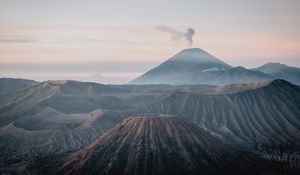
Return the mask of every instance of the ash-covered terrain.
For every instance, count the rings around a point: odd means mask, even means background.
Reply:
[[[243,174],[252,174],[246,171],[251,165],[244,166],[243,164],[236,165],[233,169],[232,163],[239,161],[243,161],[248,162],[247,157],[241,158],[227,146],[211,135],[195,125],[180,118],[167,115],[154,115],[150,116],[135,116],[127,118],[85,148],[59,160],[54,160],[50,165],[41,163],[35,173],[48,174],[93,174],[136,175],[143,174],[148,175],[155,174],[159,175],[172,174],[176,175],[185,174]]]

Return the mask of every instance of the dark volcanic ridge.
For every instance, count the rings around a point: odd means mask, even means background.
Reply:
[[[292,84],[284,80],[276,80],[250,84],[225,86],[217,90],[221,94],[198,94],[187,92],[174,92],[160,102],[149,106],[145,109],[140,109],[139,113],[161,113],[178,116],[185,118],[185,120],[191,121],[200,127],[233,143],[244,145],[258,146],[261,144],[271,144],[284,143],[290,139],[300,144],[300,87]],[[232,94],[229,92],[237,92]]]
[[[101,174],[116,175],[161,174],[170,174],[174,175],[191,174],[236,174],[239,165],[235,165],[235,170],[230,169],[232,162],[237,161],[237,157],[233,156],[233,151],[228,147],[212,136],[196,126],[177,117],[144,117],[138,116],[125,119],[120,123],[91,144],[85,148],[59,161],[47,164],[38,173],[59,174]]]

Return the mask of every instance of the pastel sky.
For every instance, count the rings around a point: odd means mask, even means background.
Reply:
[[[172,41],[169,35],[156,29],[157,26],[164,26],[183,31],[190,27],[194,28],[196,32],[193,47],[200,47],[229,64],[235,66],[256,67],[268,62],[278,62],[289,65],[300,67],[300,0],[294,0],[167,0],[49,0],[0,0],[0,77],[13,77],[33,79],[40,81],[51,79],[70,79],[84,81],[93,81],[104,83],[122,84],[129,81],[187,47],[187,43],[182,40]]]

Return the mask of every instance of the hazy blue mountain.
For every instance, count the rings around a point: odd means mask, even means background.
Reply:
[[[234,68],[215,57],[203,50],[198,48],[194,48],[190,49],[186,49],[180,52],[163,63],[130,82],[130,84],[172,84],[176,85],[189,84],[203,84],[220,85],[236,83],[244,83],[262,80],[272,79],[272,77],[266,74],[254,71],[247,70],[247,69],[242,67],[238,67]]]
[[[192,49],[187,49],[183,50],[166,61],[158,66],[147,72],[129,83],[134,84],[197,84],[192,82],[193,78],[197,73],[222,70],[226,70],[232,67],[225,63],[201,49],[197,48]]]
[[[256,68],[251,70],[262,72],[272,76],[278,79],[284,79],[294,84],[300,84],[300,68],[288,66],[284,64],[276,63],[268,63]]]
[[[232,68],[225,70],[217,71],[207,72],[196,74],[196,78],[195,78],[194,82],[198,82],[198,84],[201,84],[201,82],[205,82],[206,84],[219,85],[237,84],[244,83],[256,82],[266,80],[270,80],[274,78],[264,73],[259,72],[246,69],[246,68],[239,66],[237,67]]]

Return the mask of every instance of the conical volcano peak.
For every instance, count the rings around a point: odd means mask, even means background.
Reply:
[[[184,49],[180,52],[205,52],[208,53],[206,51],[200,48],[186,48],[188,49]]]
[[[199,48],[189,48],[181,51],[169,59],[169,61],[176,61],[189,62],[206,63],[212,63],[210,62],[216,63],[220,63],[226,65],[228,65],[214,56],[210,54],[204,50]]]
[[[175,84],[179,85],[186,84],[198,84],[199,82],[203,83],[207,83],[207,76],[202,73],[208,74],[208,72],[213,72],[227,70],[231,68],[231,66],[220,60],[214,56],[203,50],[199,48],[188,48],[190,49],[185,49],[181,51],[164,62],[158,66],[152,69],[141,76],[137,78],[129,83],[136,84]],[[203,75],[203,79],[202,80],[201,75]]]

